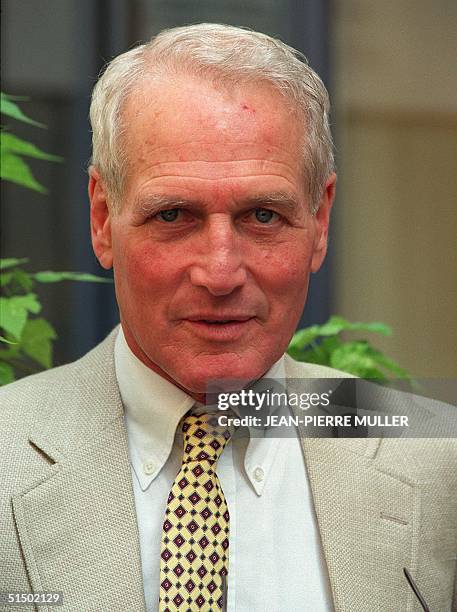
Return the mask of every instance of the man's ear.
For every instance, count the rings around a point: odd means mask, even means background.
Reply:
[[[88,190],[90,202],[91,237],[94,252],[102,267],[109,270],[113,265],[111,226],[111,214],[108,205],[106,189],[97,168],[91,167],[89,170],[89,179]]]
[[[317,211],[314,215],[314,219],[316,232],[315,237],[314,250],[311,263],[311,272],[318,272],[325,258],[327,250],[329,222],[331,210],[335,196],[336,190],[336,174],[332,173],[327,180],[325,186]]]

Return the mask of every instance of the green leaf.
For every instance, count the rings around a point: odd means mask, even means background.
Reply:
[[[387,335],[391,335],[391,328],[385,324],[380,322],[362,323],[351,323],[342,317],[334,315],[327,322],[322,325],[314,325],[297,331],[292,338],[288,348],[288,353],[298,360],[300,352],[310,347],[308,346],[320,337],[330,338],[335,336],[344,331],[355,331],[372,332]]]
[[[362,323],[353,323],[350,331],[360,331],[376,333],[386,336],[392,335],[392,331],[391,327],[386,324],[379,322]]]
[[[17,98],[1,92],[0,101],[0,111],[1,113],[19,121],[43,128],[46,127],[45,125],[32,119],[24,114],[17,104],[15,104],[12,100]]]
[[[0,287],[4,287],[8,285],[11,281],[13,277],[13,273],[12,272],[8,272],[6,273],[2,273],[2,275],[0,277]]]
[[[5,92],[1,92],[3,97],[6,99],[14,101],[30,101],[30,97],[28,96],[18,95],[6,94]]]
[[[320,327],[320,335],[325,336],[337,335],[343,331],[361,331],[378,333],[384,335],[391,335],[391,328],[385,324],[380,322],[361,323],[359,322],[352,323],[339,316],[331,316],[329,321]]]
[[[5,336],[0,335],[0,342],[2,342],[11,345],[17,345],[18,343],[19,342],[15,342],[11,341],[4,337]]]
[[[22,269],[18,268],[2,276],[1,281],[1,286],[11,285],[10,291],[14,293],[20,292],[24,292],[28,293],[33,289],[34,281],[31,274]]]
[[[326,366],[329,366],[329,355],[324,352],[326,351],[321,351],[318,346],[314,346],[314,347],[306,351],[302,352],[300,360],[304,362],[313,363]]]
[[[332,353],[344,343],[336,336],[330,336],[323,339],[316,347],[319,351],[322,357],[322,363],[326,365],[330,365],[330,361]]]
[[[343,342],[337,335],[344,331],[358,331],[379,333],[385,335],[389,335],[393,332],[388,325],[380,322],[362,323],[358,322],[352,323],[342,317],[334,315],[326,323],[320,326],[316,325],[297,331],[290,343],[287,351],[295,360],[330,366],[366,379],[371,378],[387,381],[386,371],[391,375],[411,381],[412,379],[408,372],[402,368],[394,361],[372,346],[365,340]]]
[[[1,146],[4,152],[12,153],[44,160],[49,161],[59,162],[63,161],[63,158],[59,156],[49,154],[43,151],[31,143],[21,139],[8,132],[3,131],[0,136],[1,140]]]
[[[30,260],[27,258],[23,258],[19,259],[15,258],[3,258],[5,259],[0,259],[0,270],[2,270],[21,265],[28,262]]]
[[[0,386],[5,385],[14,381],[15,380],[14,371],[12,367],[6,362],[0,361]]]
[[[319,331],[320,327],[316,325],[315,325],[299,330],[294,334],[289,344],[288,351],[298,351],[302,349],[308,345],[316,339],[320,335]]]
[[[33,275],[38,282],[47,283],[51,283],[60,282],[65,280],[80,281],[91,282],[110,283],[114,282],[110,278],[106,278],[87,273],[65,272],[44,271],[38,272]]]
[[[56,339],[57,335],[53,327],[44,318],[35,318],[27,321],[23,331],[21,342],[21,347],[26,354],[41,365],[46,368],[52,367],[52,341]]]
[[[28,188],[44,194],[48,191],[39,182],[35,180],[29,167],[25,161],[15,154],[2,151],[1,158],[1,170],[0,174],[1,178]]]
[[[376,351],[375,358],[378,364],[390,372],[395,375],[396,378],[411,380],[411,375],[396,362],[379,351]]]
[[[26,323],[29,312],[36,314],[41,310],[41,304],[39,303],[35,294],[31,293],[23,296],[5,297],[0,297],[0,326],[14,337],[20,340],[23,329]]]
[[[303,351],[294,347],[289,345],[286,352],[289,355],[295,360],[299,361],[303,361],[302,357]]]
[[[319,335],[328,336],[332,336],[337,334],[344,330],[351,329],[352,324],[347,321],[341,317],[337,316],[332,316],[327,322],[319,327]]]
[[[324,338],[320,344],[321,347],[325,349],[328,354],[330,354],[337,348],[343,344],[343,342],[336,336],[329,336],[331,337]]]
[[[31,274],[21,269],[18,269],[13,272],[13,281],[22,287],[26,292],[30,292],[33,287],[34,283],[33,279]]]
[[[367,341],[355,341],[353,342],[347,342],[333,352],[330,362],[330,366],[358,376],[366,379],[369,378],[386,380],[386,376],[378,366],[376,355],[377,351],[370,346]]]

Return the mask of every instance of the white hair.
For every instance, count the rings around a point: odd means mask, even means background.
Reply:
[[[238,27],[216,24],[203,23],[164,30],[145,44],[136,47],[118,56],[109,63],[93,90],[90,114],[93,136],[93,154],[91,164],[98,169],[107,189],[113,208],[117,208],[122,198],[125,175],[129,160],[122,143],[122,135],[128,127],[122,123],[122,112],[126,99],[141,82],[145,75],[187,73],[229,82],[236,85],[259,82],[269,83],[282,94],[303,121],[303,159],[313,213],[317,210],[327,179],[334,169],[333,145],[329,124],[329,100],[327,90],[319,77],[309,66],[306,59],[301,53],[280,41],[265,34]]]

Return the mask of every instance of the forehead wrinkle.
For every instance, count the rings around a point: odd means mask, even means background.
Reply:
[[[149,171],[154,171],[153,176],[173,176],[167,173],[176,169],[181,172],[186,171],[188,167],[190,171],[207,173],[209,179],[211,175],[216,175],[217,178],[230,178],[231,175],[227,174],[228,169],[232,172],[238,172],[238,168],[241,168],[240,176],[246,176],[246,171],[244,166],[253,162],[259,164],[258,168],[249,168],[249,175],[255,171],[262,172],[267,172],[271,167],[271,174],[277,173],[283,169],[289,174],[294,173],[294,168],[290,163],[273,159],[249,157],[240,159],[206,159],[199,157],[200,158],[178,159],[167,159],[151,160],[144,158],[141,160],[145,168]],[[188,175],[192,177],[196,175]],[[158,174],[161,172],[165,174]]]
[[[172,179],[185,183],[190,180],[194,183],[210,183],[208,184],[220,183],[222,187],[224,183],[232,183],[236,180],[242,179],[246,180],[258,178],[266,179],[277,178],[291,186],[291,193],[281,200],[285,203],[291,200],[295,202],[300,199],[292,195],[297,187],[292,180],[283,175],[269,172],[271,173],[259,175],[247,173],[236,177],[230,176],[203,177],[196,175],[177,176],[176,174],[164,174],[153,177],[149,182],[151,185],[158,182],[160,183],[164,179]],[[178,197],[177,200],[181,200],[185,203],[193,203],[200,204],[200,200],[194,200],[187,198],[182,198]],[[150,196],[142,196],[141,199],[146,199],[153,196],[153,194]],[[273,193],[285,193],[287,192],[276,191]],[[246,196],[246,200],[250,200],[250,196]],[[193,190],[198,190],[194,185]],[[169,196],[159,196],[167,198]]]
[[[200,139],[198,134],[193,139],[183,140],[177,146],[174,142],[158,145],[156,143],[159,138],[155,133],[154,137],[145,138],[138,143],[134,144],[147,148],[148,154],[155,153],[166,152],[170,151],[174,154],[182,149],[188,148],[192,150],[192,148],[197,148],[199,155],[201,152],[200,147],[206,147],[210,150],[212,155],[215,153],[214,148],[215,144],[220,143],[220,138],[208,139]],[[229,140],[224,141],[224,146],[231,147],[235,150],[239,150],[240,146],[252,147],[256,147],[257,143],[256,138],[251,138],[246,140],[233,141]],[[236,159],[221,157],[220,161],[245,161],[243,160],[263,161],[269,159],[265,157],[260,158],[252,157]],[[282,153],[286,149],[272,142],[268,142],[268,147],[271,153],[276,152]],[[200,159],[202,161],[214,161],[212,156],[211,160]],[[194,159],[199,162],[199,157]]]

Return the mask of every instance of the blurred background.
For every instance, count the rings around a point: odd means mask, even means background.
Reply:
[[[208,21],[246,26],[273,35],[303,51],[329,88],[333,103],[332,122],[337,147],[338,191],[331,231],[331,247],[325,267],[312,279],[309,298],[300,326],[324,322],[332,313],[360,321],[382,320],[394,328],[394,337],[376,339],[376,344],[418,377],[456,377],[457,226],[456,185],[457,106],[455,68],[457,4],[454,0],[215,0],[2,0],[2,91],[32,98],[21,106],[27,114],[49,126],[46,130],[8,121],[16,134],[65,159],[63,165],[31,160],[35,176],[50,189],[46,197],[8,183],[2,184],[1,257],[30,257],[30,270],[72,270],[103,274],[90,247],[86,165],[90,156],[89,94],[104,63],[166,27]],[[57,365],[79,357],[104,337],[119,319],[112,285],[61,283],[39,287],[45,314],[60,334],[54,354]]]

